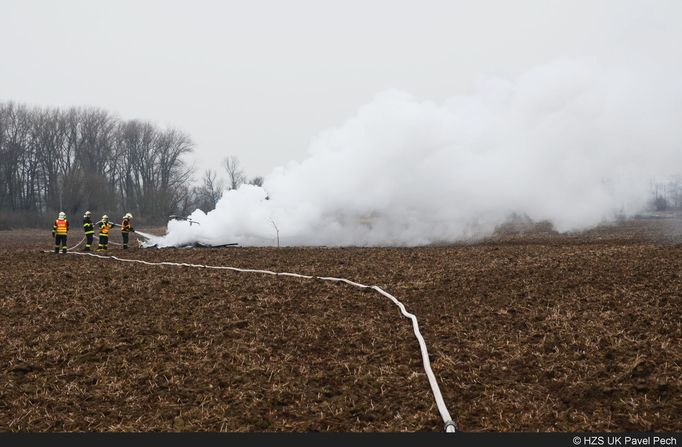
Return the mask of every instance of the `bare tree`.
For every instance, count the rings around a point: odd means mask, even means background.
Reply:
[[[253,178],[247,183],[257,186],[262,187],[264,182],[264,178],[261,176],[257,176]]]
[[[238,188],[242,184],[246,182],[246,177],[239,161],[236,156],[229,156],[224,162],[224,166],[226,170],[228,177],[228,189],[233,190]]]
[[[66,110],[51,108],[32,108],[11,103],[0,103],[0,227],[41,223],[55,212],[63,210],[70,214],[88,209],[112,214],[125,211],[138,212],[144,221],[158,223],[166,220],[167,215],[176,213],[191,201],[189,182],[193,170],[184,162],[184,156],[193,150],[189,136],[175,129],[162,130],[150,123],[138,121],[123,121],[104,110],[93,108],[73,108]]]
[[[221,198],[225,185],[223,180],[218,178],[216,171],[208,169],[204,173],[201,186],[196,189],[196,203],[199,208],[205,211],[207,211],[215,209],[217,202]]]
[[[277,248],[280,248],[280,244],[279,229],[274,220],[275,219],[270,219],[270,221],[274,228],[276,232],[276,234]]]

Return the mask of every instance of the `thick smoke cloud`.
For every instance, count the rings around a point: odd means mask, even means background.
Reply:
[[[453,97],[442,103],[423,101],[399,91],[383,92],[340,127],[321,134],[311,145],[308,159],[283,166],[267,176],[263,189],[249,185],[225,193],[215,209],[207,213],[197,210],[190,217],[201,225],[171,220],[166,237],[151,241],[165,247],[196,242],[214,245],[236,242],[245,245],[275,245],[275,222],[283,245],[403,245],[408,246],[456,241],[488,235],[515,212],[536,221],[550,221],[558,231],[582,230],[619,216],[630,216],[644,209],[649,198],[651,180],[679,173],[682,168],[682,91],[678,77],[672,80],[650,71],[601,67],[564,60],[531,70],[514,80],[490,79],[480,82],[472,94]]]

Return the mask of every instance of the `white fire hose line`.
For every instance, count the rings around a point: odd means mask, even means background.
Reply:
[[[445,431],[453,433],[457,431],[457,427],[450,415],[444,401],[431,366],[425,341],[420,332],[418,322],[415,315],[407,311],[404,305],[399,300],[376,285],[370,286],[348,280],[343,278],[327,277],[322,277],[283,272],[275,272],[267,270],[249,269],[243,269],[234,267],[222,266],[214,266],[188,263],[162,262],[152,262],[136,259],[127,259],[114,256],[99,255],[91,253],[77,252],[71,252],[70,254],[91,256],[103,259],[113,259],[121,262],[138,263],[153,266],[173,266],[212,269],[227,270],[239,272],[269,274],[269,275],[293,277],[305,279],[317,279],[335,282],[342,282],[357,287],[365,289],[372,289],[389,299],[398,306],[403,316],[407,317],[412,321],[413,331],[419,343],[424,369],[431,387],[439,412],[444,422]]]
[[[67,251],[73,250],[74,249],[81,245],[86,239],[86,236],[84,236],[77,244],[71,247],[67,248]]]
[[[123,244],[115,242],[114,242],[110,240],[109,239],[108,244],[110,244],[119,246]],[[96,235],[95,237],[99,240],[100,239],[99,236]]]
[[[82,244],[86,239],[85,235],[77,244],[71,247],[67,247],[67,252],[72,250],[76,248]],[[54,251],[48,250],[43,250],[44,253],[51,253]],[[61,251],[61,248],[60,249]]]
[[[76,245],[67,248],[67,251],[71,251],[75,249],[81,245],[86,239],[86,236],[84,236]],[[119,245],[123,245],[115,242],[109,241],[110,244]],[[48,250],[44,250],[45,253],[50,253],[52,252]],[[96,237],[99,241],[99,236],[93,236]]]

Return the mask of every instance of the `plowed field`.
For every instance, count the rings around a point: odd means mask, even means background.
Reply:
[[[84,256],[43,253],[53,245],[48,231],[0,231],[0,366],[0,431],[441,431],[442,427],[410,323],[392,302],[375,292],[323,281],[180,267],[146,266]],[[682,431],[682,225],[668,220],[632,221],[568,236],[539,231],[520,233],[512,227],[482,242],[442,247],[402,248],[274,248],[121,249],[113,245],[109,254],[127,258],[197,263],[340,277],[385,288],[417,316],[430,353],[433,369],[451,414],[463,431]],[[81,239],[80,231],[71,231],[70,245]]]

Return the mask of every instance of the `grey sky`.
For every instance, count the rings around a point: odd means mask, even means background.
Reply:
[[[493,1],[373,0],[318,1],[304,0],[272,1],[68,1],[3,0],[0,4],[0,101],[13,101],[42,106],[94,105],[106,109],[126,119],[139,118],[180,128],[192,136],[197,148],[192,160],[200,170],[218,165],[228,155],[238,155],[250,176],[267,175],[273,167],[305,157],[309,142],[322,130],[339,125],[376,94],[388,88],[400,89],[425,99],[439,100],[469,91],[478,78],[494,76],[509,77],[558,58],[594,58],[613,63],[651,63],[680,56],[682,1],[549,1]]]

